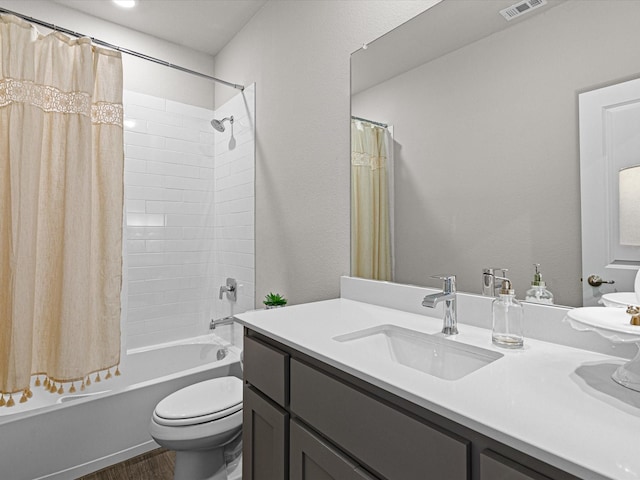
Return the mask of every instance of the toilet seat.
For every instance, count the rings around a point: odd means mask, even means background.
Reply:
[[[174,392],[158,403],[153,414],[153,419],[158,425],[173,426],[184,426],[200,424],[220,419],[242,410],[242,392],[243,384],[241,380],[235,377],[221,377],[195,384]]]

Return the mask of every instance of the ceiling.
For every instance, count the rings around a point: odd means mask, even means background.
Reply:
[[[357,93],[463,47],[476,41],[517,24],[561,4],[567,0],[547,0],[547,4],[542,8],[530,11],[521,17],[513,19],[508,22],[498,13],[518,1],[514,0],[487,0],[479,1],[471,0],[459,1],[442,1],[404,24],[372,42],[352,55],[352,95]],[[415,48],[407,48],[411,44]]]
[[[133,9],[124,9],[116,5],[110,0],[53,0],[54,2],[113,23],[117,24],[214,56],[234,37],[264,4],[268,0],[139,0]]]

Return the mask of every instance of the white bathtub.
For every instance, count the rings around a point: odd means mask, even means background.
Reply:
[[[148,425],[153,408],[165,396],[185,386],[208,379],[228,375],[241,376],[238,350],[212,334],[181,343],[161,345],[155,348],[131,351],[123,358],[120,368],[122,375],[93,384],[82,392],[76,384],[77,393],[61,395],[52,394],[39,387],[31,386],[34,396],[27,402],[10,408],[0,407],[0,477],[12,480],[73,479],[158,447],[148,434]],[[229,353],[218,361],[218,352],[221,348]]]

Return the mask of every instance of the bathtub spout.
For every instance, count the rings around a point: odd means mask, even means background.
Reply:
[[[209,328],[211,329],[209,330],[214,330],[216,327],[226,325],[230,325],[234,323],[236,319],[232,316],[228,316],[220,319],[211,319]]]

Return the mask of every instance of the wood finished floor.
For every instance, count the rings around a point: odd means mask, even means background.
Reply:
[[[172,480],[175,463],[175,452],[169,451],[165,449],[157,449],[142,455],[141,455],[91,474],[81,477],[77,480]]]

